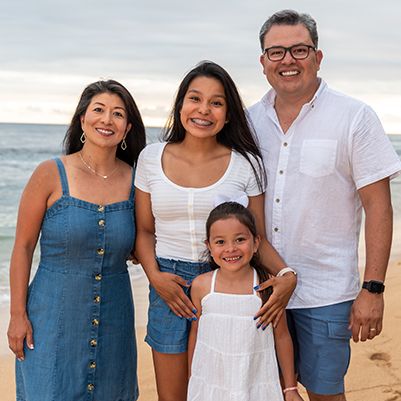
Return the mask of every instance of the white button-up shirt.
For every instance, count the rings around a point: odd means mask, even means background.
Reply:
[[[287,264],[298,272],[298,284],[287,308],[305,308],[329,305],[355,299],[360,289],[360,284],[357,254],[362,212],[358,189],[387,177],[394,178],[400,173],[401,163],[373,110],[364,103],[329,89],[322,79],[319,88],[312,100],[304,106],[296,119],[284,135],[274,107],[276,93],[272,88],[259,102],[248,109],[249,117],[256,131],[262,151],[268,182],[265,205],[266,231],[269,240]]]

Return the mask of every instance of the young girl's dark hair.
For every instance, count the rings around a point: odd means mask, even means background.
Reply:
[[[228,219],[232,217],[236,218],[243,225],[248,228],[254,238],[258,235],[257,232],[255,220],[252,212],[237,202],[224,202],[213,209],[210,213],[206,223],[206,241],[210,243],[210,231],[211,227],[216,221]],[[256,271],[259,277],[260,282],[264,282],[269,278],[269,274],[268,270],[261,262],[258,250],[253,256],[250,262],[250,264]],[[260,292],[263,304],[268,300],[272,292],[272,288],[268,286],[268,288]],[[208,260],[212,270],[219,268],[211,256],[209,248],[207,250]]]
[[[123,85],[116,81],[112,80],[101,80],[90,84],[86,87],[82,93],[69,127],[67,131],[63,142],[65,154],[68,155],[80,151],[83,145],[80,139],[82,134],[81,121],[81,116],[85,115],[86,111],[94,96],[105,93],[118,95],[124,103],[127,114],[127,124],[131,124],[131,128],[127,134],[125,139],[127,147],[123,151],[120,146],[117,147],[116,156],[131,166],[135,166],[140,152],[146,145],[146,131],[140,113],[134,100],[131,94]]]
[[[206,77],[218,80],[222,85],[225,91],[227,106],[227,117],[228,121],[217,135],[216,138],[219,143],[241,154],[250,163],[256,178],[259,188],[263,189],[265,181],[265,174],[263,166],[261,153],[253,135],[248,125],[244,110],[244,105],[235,83],[227,72],[219,65],[211,61],[202,61],[186,75],[179,86],[169,117],[162,133],[162,140],[170,142],[181,142],[185,137],[186,131],[181,121],[180,114],[183,104],[184,98],[192,81],[196,78],[201,77]]]

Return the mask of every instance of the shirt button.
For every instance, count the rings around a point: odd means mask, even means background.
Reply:
[[[280,199],[276,199],[276,202],[279,203],[280,201]]]
[[[101,302],[100,301],[100,297],[98,296],[97,296],[94,298],[94,302],[97,303]]]
[[[283,145],[286,147],[288,145],[287,141],[286,143],[285,141]]]
[[[95,326],[97,326],[99,323],[97,319],[93,319],[92,321],[92,325]]]
[[[193,245],[191,246],[196,247],[197,245],[197,243],[195,242],[191,244]]]
[[[100,281],[102,279],[102,275],[101,274],[97,274],[95,277],[95,280]]]
[[[193,228],[191,231],[191,234],[195,234],[195,230]]]
[[[274,231],[277,232],[279,230],[276,226],[276,228],[274,228]]]
[[[187,206],[191,209],[194,207],[192,206],[194,205],[190,204]]]
[[[194,193],[194,189],[190,189],[189,191],[191,194]]]
[[[98,211],[101,212],[104,210],[104,206],[103,205],[99,205],[98,207]]]
[[[283,170],[280,170],[279,173],[282,174],[284,173]]]
[[[190,216],[190,220],[194,220],[194,216]]]
[[[99,255],[103,255],[104,254],[104,250],[102,249],[98,249],[98,251],[97,251]]]
[[[93,369],[96,367],[96,363],[95,362],[91,362],[90,364],[90,368]]]
[[[94,347],[97,345],[97,341],[96,340],[92,340],[90,344],[93,348]]]
[[[89,384],[88,387],[88,388],[91,392],[94,388],[94,385],[93,384]]]
[[[105,225],[105,221],[104,220],[100,220],[99,222],[99,226],[104,227]]]

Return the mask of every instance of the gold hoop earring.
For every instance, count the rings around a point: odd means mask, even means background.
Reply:
[[[124,138],[121,143],[121,149],[124,150],[127,148],[127,145],[125,141],[125,138]]]
[[[86,141],[86,137],[85,132],[83,132],[80,138],[80,141],[84,144]]]

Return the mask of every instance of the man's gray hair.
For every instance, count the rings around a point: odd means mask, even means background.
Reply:
[[[309,14],[305,13],[300,13],[296,11],[290,9],[286,9],[278,12],[274,14],[266,20],[262,27],[260,31],[259,36],[262,52],[264,52],[264,42],[265,36],[270,29],[274,25],[295,25],[302,24],[307,28],[309,32],[315,48],[318,49],[318,37],[317,26],[316,22]]]

